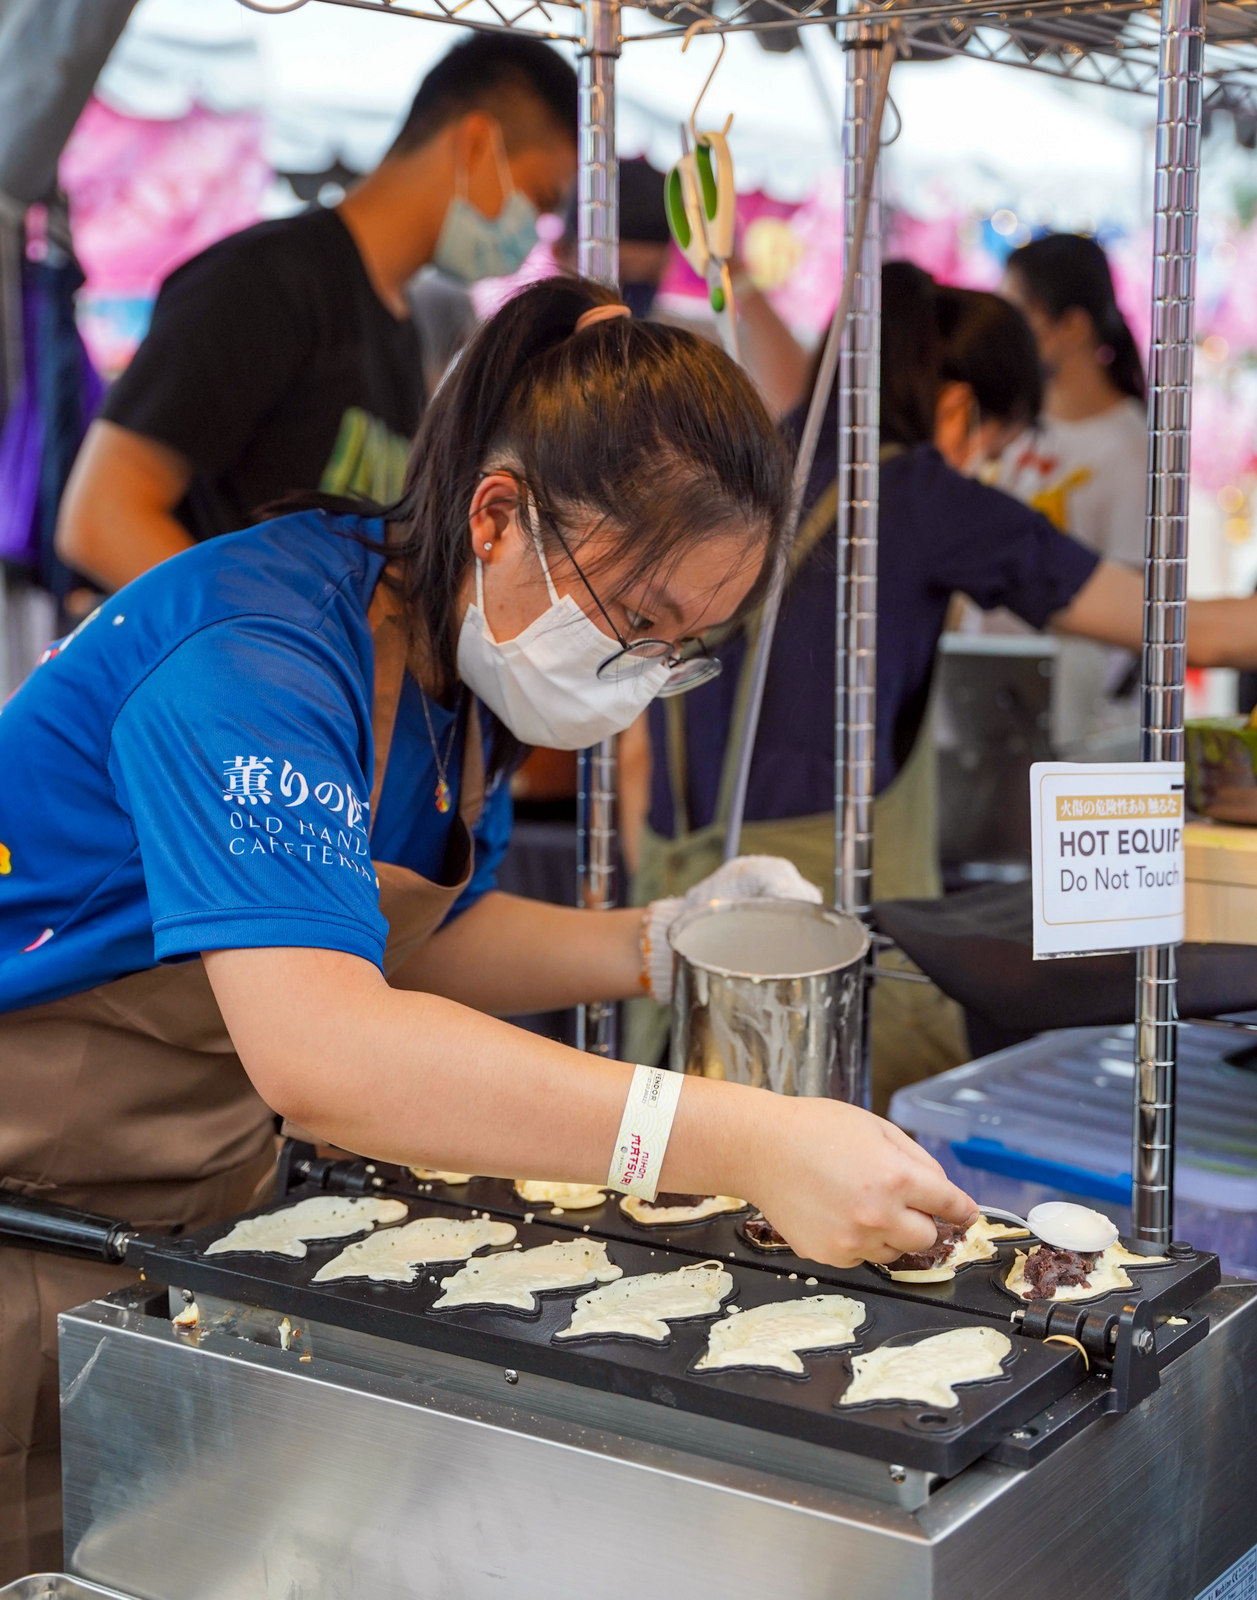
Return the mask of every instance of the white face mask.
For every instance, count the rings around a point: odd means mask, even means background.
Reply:
[[[492,636],[484,610],[482,562],[476,559],[476,602],[468,607],[458,640],[457,665],[460,678],[523,744],[569,751],[584,748],[627,729],[657,696],[670,675],[665,662],[624,662],[622,669],[600,680],[597,667],[616,651],[616,641],[602,632],[568,594],[559,599],[538,541],[538,552],[552,604],[516,638],[499,642]]]

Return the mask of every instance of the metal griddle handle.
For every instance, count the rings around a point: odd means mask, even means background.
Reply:
[[[128,1244],[136,1237],[136,1229],[115,1218],[76,1210],[26,1196],[0,1190],[0,1245],[45,1251],[113,1264],[125,1261]]]

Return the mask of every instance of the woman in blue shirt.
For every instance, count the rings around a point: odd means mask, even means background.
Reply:
[[[192,549],[134,581],[49,654],[0,715],[0,1106],[0,1182],[151,1226],[197,1225],[243,1208],[274,1162],[274,1111],[330,1142],[382,1160],[509,1176],[605,1183],[634,1071],[494,1021],[493,1017],[667,989],[669,904],[599,914],[512,899],[492,887],[510,825],[506,777],[524,744],[577,748],[624,729],[658,692],[674,692],[705,670],[688,643],[756,598],[782,530],[789,465],[754,388],[723,353],[677,330],[635,322],[603,287],[559,279],[524,291],[479,332],[425,414],[402,500],[381,519],[303,511]],[[973,1205],[908,1138],[853,1106],[791,1100],[731,1084],[686,1078],[658,1180],[668,1190],[741,1194],[763,1207],[803,1254],[839,1263],[929,1246],[938,1214],[963,1222]],[[56,1527],[54,1312],[113,1286],[106,1269],[0,1250],[0,1506],[21,1505],[30,1550]],[[733,865],[734,888],[807,893],[788,866]]]

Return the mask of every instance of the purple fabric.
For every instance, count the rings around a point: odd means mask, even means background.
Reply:
[[[21,392],[9,408],[0,435],[0,559],[34,567],[38,562],[40,539],[39,497],[43,438],[43,427],[35,397],[34,373],[36,308],[34,289],[24,280],[23,311],[23,355],[25,379]]]
[[[55,557],[54,534],[61,497],[81,441],[104,396],[104,384],[90,359],[75,322],[74,298],[84,279],[74,259],[62,255],[57,259],[23,262],[24,383],[0,430],[0,559],[26,566],[40,583],[60,597],[80,581]]]

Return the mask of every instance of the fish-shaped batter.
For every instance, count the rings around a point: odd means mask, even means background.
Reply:
[[[413,1166],[408,1169],[419,1182],[440,1183],[450,1186],[461,1186],[469,1183],[474,1175],[419,1166]]]
[[[366,1278],[376,1282],[415,1283],[420,1265],[464,1260],[485,1247],[507,1245],[517,1237],[514,1225],[478,1217],[460,1218],[424,1217],[398,1228],[387,1229],[352,1244],[314,1273],[313,1283],[353,1278]]]
[[[740,1367],[762,1367],[804,1376],[806,1370],[798,1352],[834,1349],[852,1343],[867,1314],[864,1303],[839,1294],[823,1294],[760,1305],[740,1312],[735,1308],[711,1329],[706,1351],[696,1364],[695,1371]]]
[[[307,1255],[307,1241],[330,1240],[367,1232],[377,1226],[399,1222],[408,1216],[408,1208],[402,1201],[320,1195],[268,1214],[241,1220],[226,1234],[207,1247],[205,1255],[241,1252],[260,1252],[301,1259]]]
[[[514,1191],[520,1199],[533,1204],[549,1204],[558,1212],[592,1209],[602,1205],[606,1198],[606,1193],[603,1188],[591,1185],[543,1180],[515,1180]]]
[[[699,1222],[718,1215],[746,1210],[747,1202],[732,1196],[711,1196],[661,1193],[652,1203],[632,1194],[621,1200],[622,1213],[639,1225],[649,1227],[679,1226]]]
[[[434,1310],[470,1306],[504,1306],[526,1311],[536,1311],[538,1294],[545,1291],[578,1288],[593,1283],[608,1283],[622,1276],[622,1269],[607,1258],[605,1243],[581,1237],[520,1251],[505,1252],[472,1261],[441,1284],[442,1296],[434,1302]]]
[[[705,1262],[668,1272],[644,1274],[618,1280],[581,1296],[575,1303],[571,1323],[554,1336],[559,1339],[599,1336],[627,1336],[664,1344],[670,1337],[669,1321],[715,1314],[733,1289],[733,1279],[719,1262]]]
[[[1004,1334],[985,1325],[951,1330],[908,1344],[886,1346],[851,1358],[853,1378],[838,1404],[851,1406],[880,1400],[931,1406],[943,1411],[959,1405],[954,1386],[998,1378],[1003,1374],[1003,1363],[1012,1352],[1012,1341]]]

